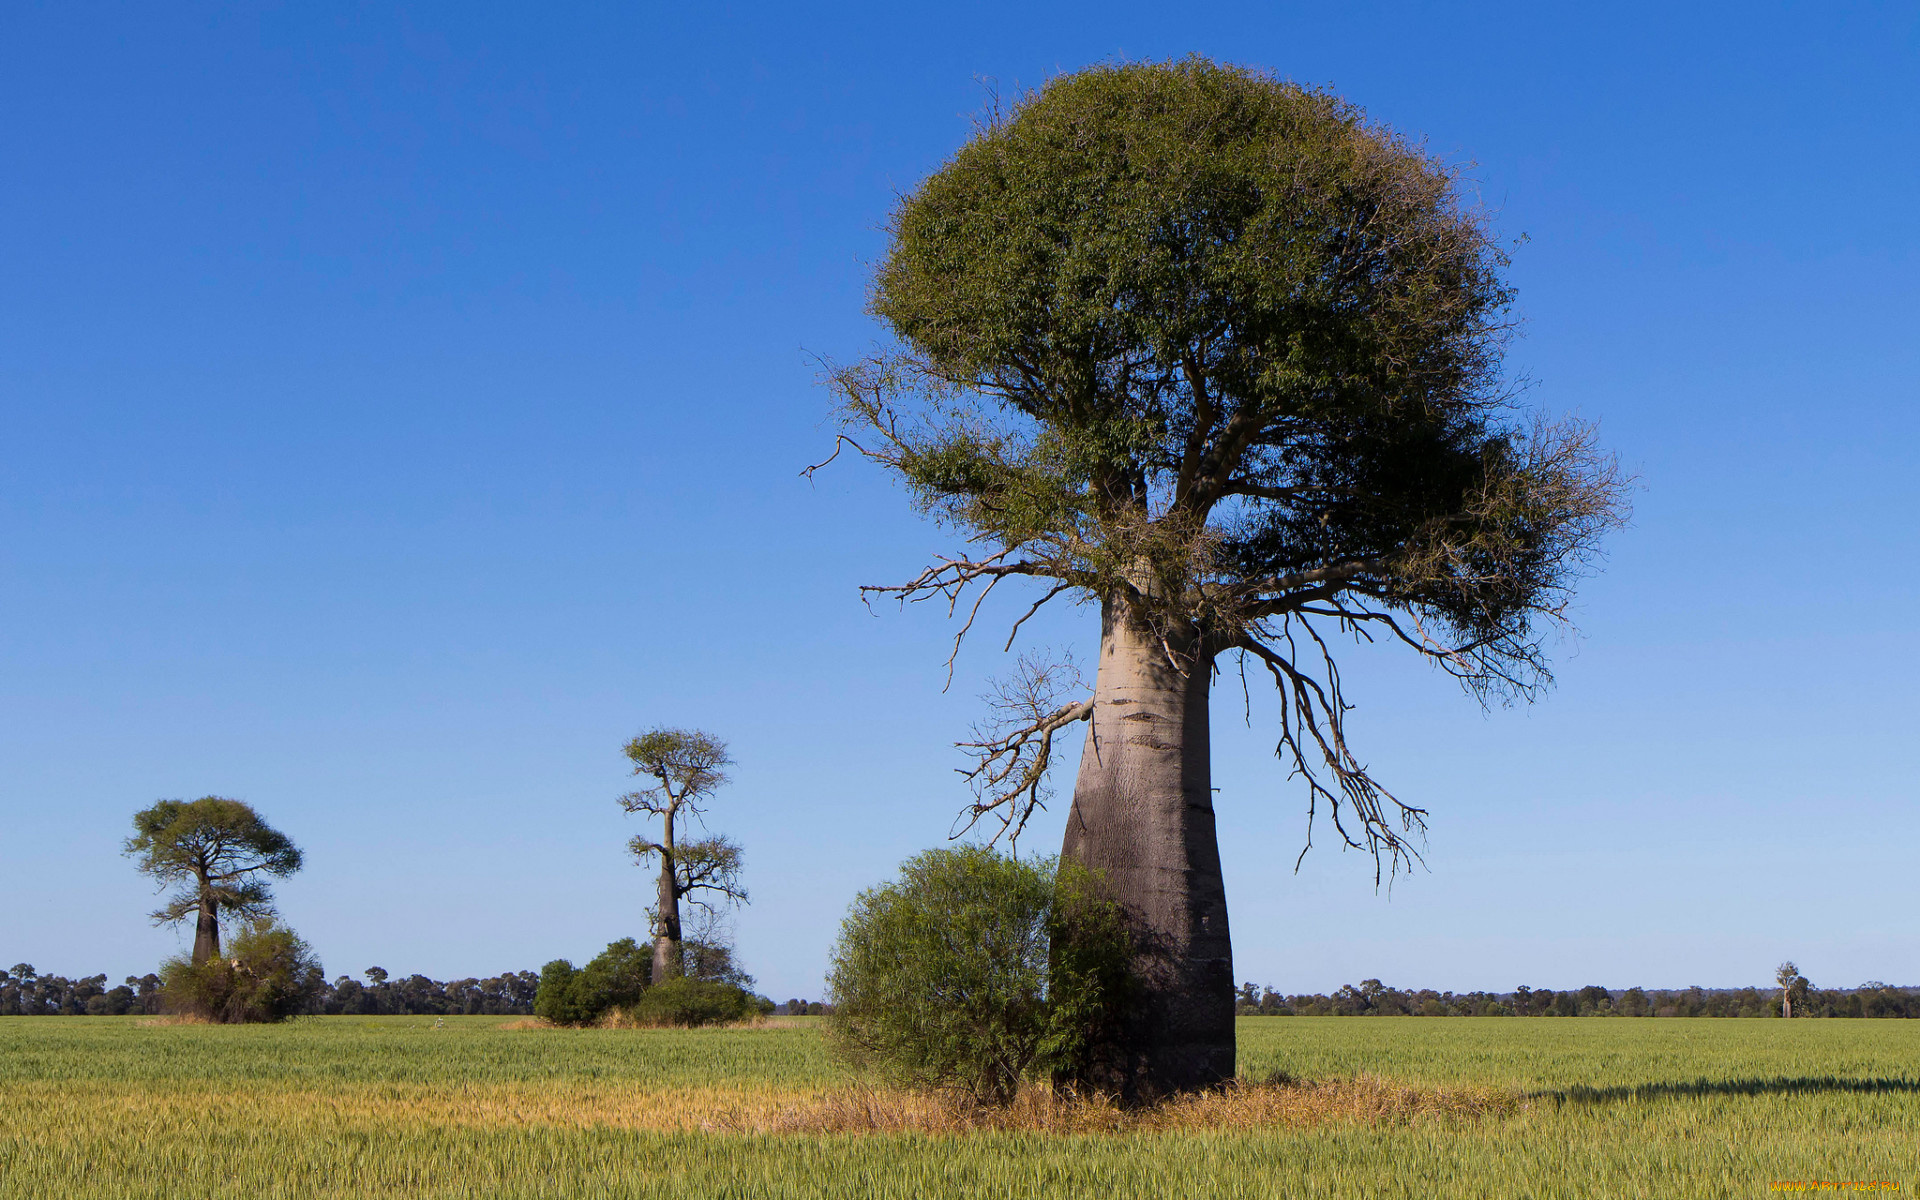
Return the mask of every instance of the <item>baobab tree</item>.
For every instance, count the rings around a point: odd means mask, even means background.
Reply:
[[[627,813],[645,813],[661,820],[660,836],[636,835],[628,845],[640,865],[658,868],[656,900],[651,913],[654,937],[651,979],[656,984],[684,972],[682,900],[712,912],[716,901],[728,905],[748,902],[748,894],[739,881],[743,866],[742,847],[721,835],[683,840],[686,822],[702,820],[708,800],[728,780],[722,768],[732,765],[724,742],[702,731],[660,727],[635,736],[624,749],[636,775],[652,778],[652,785],[619,798]]]
[[[1782,991],[1783,1017],[1792,1018],[1792,1003],[1794,984],[1798,980],[1800,973],[1796,965],[1791,960],[1781,963],[1776,972],[1776,980]]]
[[[238,800],[209,796],[192,801],[164,800],[134,815],[135,835],[124,843],[124,852],[138,859],[138,869],[158,880],[161,886],[178,885],[166,904],[151,915],[157,925],[196,917],[196,928],[191,961],[196,967],[219,955],[221,920],[264,918],[273,914],[272,895],[264,876],[286,877],[302,867],[302,853],[287,836],[269,826],[250,805]]]
[[[1398,643],[1453,676],[1482,701],[1534,697],[1550,680],[1543,640],[1564,618],[1573,584],[1624,511],[1622,479],[1587,425],[1525,415],[1501,372],[1511,303],[1503,252],[1452,169],[1336,97],[1242,69],[1193,60],[1104,66],[1063,77],[988,118],[953,158],[898,204],[870,303],[897,341],[864,361],[828,367],[847,419],[833,456],[849,446],[900,477],[916,503],[963,542],[905,584],[864,588],[866,595],[941,601],[964,618],[954,651],[1001,582],[1038,585],[1008,633],[1061,596],[1099,606],[1100,649],[1091,693],[1063,693],[1074,674],[1045,664],[1024,668],[994,726],[970,742],[977,795],[965,818],[1016,835],[1040,801],[1057,734],[1089,721],[1061,856],[1098,871],[1135,926],[1137,1003],[1106,1035],[1081,1084],[1133,1098],[1207,1085],[1234,1074],[1231,946],[1210,786],[1209,691],[1223,664],[1268,677],[1282,698],[1276,752],[1306,793],[1309,844],[1316,812],[1388,872],[1416,858],[1425,813],[1376,781],[1347,739],[1338,645]]]

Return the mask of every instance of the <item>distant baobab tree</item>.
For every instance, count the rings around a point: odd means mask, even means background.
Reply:
[[[251,806],[239,800],[210,796],[191,801],[163,800],[134,815],[135,835],[124,843],[124,852],[138,860],[138,868],[164,885],[179,885],[165,905],[151,915],[157,924],[197,919],[191,962],[197,967],[220,954],[220,924],[223,919],[264,917],[273,914],[272,894],[263,876],[288,876],[302,867],[302,853],[287,836],[269,826]]]
[[[652,785],[619,798],[627,813],[644,813],[660,819],[659,833],[632,837],[628,847],[642,866],[658,865],[656,900],[651,912],[654,938],[651,982],[658,983],[684,972],[682,900],[712,912],[714,899],[726,904],[746,903],[749,895],[740,882],[744,852],[738,844],[719,834],[684,841],[687,822],[700,820],[712,795],[728,781],[723,768],[732,764],[725,742],[701,731],[659,727],[638,735],[624,747],[636,775],[653,779]]]

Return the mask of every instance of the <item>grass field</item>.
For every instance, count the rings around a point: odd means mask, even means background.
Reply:
[[[1373,1075],[1414,1089],[1479,1088],[1511,1101],[1476,1114],[1440,1112],[1381,1117],[1329,1115],[1264,1127],[1076,1134],[1005,1130],[956,1134],[759,1132],[848,1088],[810,1024],[700,1032],[516,1029],[490,1018],[320,1018],[278,1027],[156,1026],[119,1018],[0,1018],[0,1197],[874,1197],[1732,1197],[1769,1195],[1772,1181],[1858,1181],[1920,1186],[1920,1022],[1573,1019],[1254,1018],[1240,1023],[1242,1074],[1333,1081]]]

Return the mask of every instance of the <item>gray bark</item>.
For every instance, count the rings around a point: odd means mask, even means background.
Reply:
[[[661,850],[661,867],[656,900],[658,917],[651,970],[651,982],[656,985],[683,973],[681,945],[682,938],[676,870],[674,836],[674,814],[669,810],[664,816],[664,835]]]
[[[1103,873],[1109,897],[1122,905],[1135,938],[1134,989],[1128,1009],[1096,1042],[1090,1066],[1074,1083],[1136,1102],[1231,1080],[1236,1067],[1231,948],[1210,781],[1209,704],[1213,657],[1197,638],[1170,647],[1187,665],[1177,668],[1159,638],[1134,619],[1123,600],[1103,604],[1103,631],[1093,710],[1061,856]]]
[[[217,903],[210,897],[203,895],[198,910],[195,938],[191,958],[192,965],[198,966],[220,956],[220,946]]]

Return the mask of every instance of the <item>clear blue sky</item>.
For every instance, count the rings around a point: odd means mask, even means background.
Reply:
[[[1238,976],[1295,992],[1366,978],[1447,989],[1759,983],[1790,956],[1820,985],[1919,981],[1915,444],[1920,422],[1920,13],[1910,4],[1040,4],[969,5],[9,5],[0,19],[0,806],[0,959],[68,973],[142,973],[184,943],[143,920],[153,896],[117,849],[134,808],[214,792],[248,799],[307,848],[309,867],[279,894],[333,975],[374,966],[447,978],[581,958],[643,927],[644,879],[624,858],[622,741],[653,722],[696,724],[731,740],[740,766],[713,823],[746,843],[754,902],[737,920],[743,960],[773,996],[818,995],[825,954],[850,897],[944,834],[964,794],[951,771],[998,644],[979,640],[942,694],[946,625],[931,611],[866,613],[855,585],[906,579],[942,542],[880,477],[848,463],[809,486],[797,473],[832,441],[810,354],[858,354],[880,335],[862,305],[888,207],[965,139],[987,76],[1010,91],[1099,60],[1208,54],[1330,87],[1474,170],[1513,256],[1525,332],[1510,361],[1540,407],[1594,417],[1644,488],[1559,657],[1561,686],[1534,709],[1483,713],[1442,679],[1389,650],[1355,655],[1349,676],[1365,758],[1433,818],[1427,870],[1376,894],[1367,862],[1321,843],[1295,875],[1304,799],[1222,695],[1215,760]],[[1052,620],[1036,641],[1089,650],[1084,610]]]

